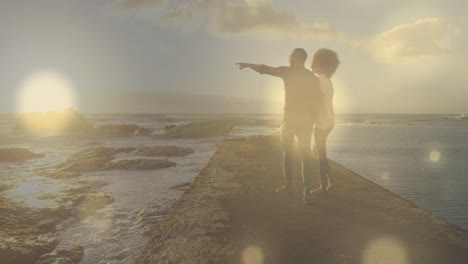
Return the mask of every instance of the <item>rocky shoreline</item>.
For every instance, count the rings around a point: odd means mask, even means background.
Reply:
[[[278,136],[227,140],[219,148],[208,164],[192,183],[148,244],[135,259],[136,263],[315,263],[465,263],[468,258],[468,232],[453,225],[393,193],[334,163],[330,169],[337,179],[338,185],[334,192],[316,197],[316,201],[309,205],[302,204],[300,195],[290,198],[274,192],[273,188],[281,183],[281,150]],[[296,193],[300,193],[300,181],[296,170],[295,187]]]
[[[78,187],[69,189],[60,197],[59,206],[51,208],[32,208],[20,203],[16,203],[10,200],[0,196],[0,263],[79,263],[83,255],[83,248],[79,246],[75,246],[69,249],[56,249],[58,242],[58,237],[64,221],[75,218],[81,214],[84,210],[97,210],[113,201],[105,200],[104,198],[92,191],[106,184],[103,182],[84,182]],[[10,186],[1,190],[3,191],[13,189],[15,186]]]
[[[99,181],[91,182],[78,180],[73,186],[58,193],[45,193],[38,197],[41,200],[55,200],[58,205],[48,208],[33,208],[6,198],[0,195],[0,263],[37,263],[41,264],[58,263],[79,263],[84,255],[84,248],[78,245],[67,248],[57,248],[61,231],[66,223],[70,224],[84,217],[92,216],[99,210],[114,202],[114,197],[109,194],[100,192],[99,189],[109,183]],[[119,170],[124,171],[157,170],[175,166],[178,164],[162,157],[183,157],[191,154],[195,151],[189,148],[163,145],[159,146],[130,147],[126,148],[114,148],[102,146],[97,146],[86,148],[74,154],[61,164],[38,171],[37,175],[60,180],[69,180],[78,179],[81,175],[98,171]],[[30,159],[38,159],[45,156],[26,149],[9,148],[11,149],[0,149],[1,162],[23,162]],[[149,221],[154,217],[160,218],[160,212],[150,211],[137,216],[142,221]],[[116,160],[116,155],[120,153],[132,154],[139,158]],[[14,185],[0,184],[0,193],[18,188]]]
[[[42,264],[53,263],[79,263],[86,257],[86,248],[79,244],[71,243],[64,247],[60,245],[61,237],[65,229],[74,224],[99,214],[115,204],[113,194],[102,190],[112,183],[112,179],[104,180],[97,178],[90,181],[87,174],[98,173],[123,173],[130,176],[146,171],[155,171],[177,166],[180,159],[192,154],[198,155],[194,148],[166,144],[157,140],[170,137],[187,139],[221,137],[230,131],[234,123],[214,120],[195,122],[175,126],[168,130],[160,137],[155,136],[151,130],[134,125],[117,125],[89,126],[81,115],[70,111],[65,114],[75,116],[76,124],[69,128],[84,129],[85,133],[76,138],[77,134],[64,134],[59,137],[51,136],[51,140],[79,139],[85,143],[71,148],[67,155],[58,159],[50,159],[51,152],[40,153],[44,148],[34,148],[34,137],[29,138],[30,144],[14,144],[0,149],[0,164],[6,169],[0,184],[0,263],[38,263]],[[130,214],[125,221],[134,222],[136,228],[146,236],[150,235],[164,218],[173,200],[169,200],[170,204],[157,204],[148,206]],[[44,207],[28,203],[23,198],[34,193],[34,203],[52,202]],[[110,147],[115,136],[117,141],[127,140],[126,147]],[[145,137],[150,144],[142,145],[134,142],[142,142],[138,138]],[[122,252],[117,258],[124,259],[133,252]],[[177,184],[171,190],[186,188],[186,184]],[[28,175],[23,180],[16,176],[24,172]],[[54,119],[56,115],[42,117]],[[34,151],[23,147],[33,146]],[[107,144],[100,143],[101,137]],[[24,133],[18,130],[13,133]],[[42,185],[46,185],[43,190]]]

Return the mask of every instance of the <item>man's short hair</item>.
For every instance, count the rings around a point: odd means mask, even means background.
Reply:
[[[313,56],[312,65],[316,65],[320,67],[321,71],[329,77],[332,77],[334,73],[335,73],[340,63],[337,52],[334,51],[329,49],[323,48],[317,51]]]
[[[293,50],[294,58],[294,59],[305,63],[305,62],[307,59],[307,52],[302,48],[296,48]]]

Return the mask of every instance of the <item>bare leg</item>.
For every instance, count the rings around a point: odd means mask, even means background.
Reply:
[[[319,181],[319,188],[313,191],[315,193],[320,194],[333,188],[334,182],[333,178],[330,177],[329,172],[329,167],[327,155],[327,146],[326,144],[327,138],[331,130],[324,130],[316,128],[314,132],[315,142],[315,148],[318,159],[319,165],[320,174]],[[328,187],[324,188],[328,181]]]
[[[292,173],[293,153],[294,131],[284,119],[281,129],[281,140],[283,151],[283,167],[284,185],[276,189],[277,192],[281,192],[286,191],[290,196],[292,193]]]
[[[312,126],[305,126],[301,127],[297,134],[299,148],[300,152],[301,164],[301,171],[303,182],[303,193],[305,194],[309,193],[310,187],[310,182],[312,177],[313,169],[312,159],[311,146]]]

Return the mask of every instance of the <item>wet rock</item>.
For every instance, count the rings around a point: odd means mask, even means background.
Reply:
[[[64,191],[59,195],[50,198],[53,198],[61,205],[67,206],[72,208],[76,208],[77,206],[81,205],[86,201],[94,200],[90,196],[90,192],[93,196],[98,194],[93,194],[94,191],[110,183],[109,182],[103,181],[88,181],[86,182],[77,182],[75,186],[77,186]],[[45,196],[45,198],[49,198],[50,196]]]
[[[70,249],[56,249],[52,252],[47,254],[42,255],[38,261],[37,264],[75,264],[79,263],[82,259],[84,255],[84,248],[80,246],[76,246]]]
[[[171,129],[176,127],[176,125],[172,124],[168,125],[165,125],[164,130],[167,131]]]
[[[94,172],[103,169],[105,165],[114,159],[116,154],[121,153],[126,153],[137,150],[134,148],[118,148],[118,149],[107,147],[100,146],[96,147],[93,147],[82,150],[70,157],[67,161],[62,164],[58,166],[58,171],[50,173],[50,176],[56,178],[62,178],[75,177],[82,173]]]
[[[0,263],[26,263],[79,263],[83,255],[82,250],[78,248],[54,250],[58,245],[57,230],[61,230],[60,226],[66,221],[76,219],[82,211],[89,212],[94,211],[104,207],[114,201],[113,197],[108,194],[102,193],[94,193],[96,189],[109,183],[105,181],[76,181],[72,188],[60,193],[45,193],[39,198],[48,199],[55,199],[60,206],[47,208],[32,208],[19,204],[0,196]],[[79,204],[83,206],[78,208]]]
[[[81,174],[103,170],[153,170],[176,166],[177,164],[166,159],[148,159],[120,160],[112,163],[116,154],[137,151],[137,149],[132,147],[114,149],[112,148],[99,146],[85,149],[71,156],[68,160],[56,167],[56,171],[50,171],[42,172],[42,175],[57,178],[68,178],[80,176]],[[152,156],[166,155],[169,156],[178,156],[187,155],[193,151],[189,149],[176,147],[164,146],[155,148],[147,147],[143,147],[138,150],[140,154],[146,154]]]
[[[19,130],[35,132],[79,132],[87,130],[91,128],[90,123],[80,113],[73,109],[69,109],[62,112],[36,113],[27,113],[19,115],[16,120],[16,129]]]
[[[279,127],[281,124],[281,118],[264,119],[262,118],[240,118],[236,120],[236,121],[238,125],[247,126],[251,127],[254,126],[274,127]]]
[[[165,201],[167,202],[155,205],[151,205],[147,206],[140,210],[137,214],[132,216],[135,222],[134,226],[131,228],[137,228],[142,235],[150,235],[155,232],[155,231],[164,220],[170,211],[170,205],[173,202]]]
[[[150,136],[152,135],[153,130],[135,125],[136,124],[120,124],[110,125],[94,126],[80,113],[73,109],[69,109],[62,112],[36,113],[27,113],[19,115],[16,120],[16,129],[19,131],[23,131],[45,133],[56,132],[76,133],[80,135],[83,135],[95,137],[126,137],[135,135]]]
[[[38,258],[42,255],[53,250],[57,244],[57,240],[55,236],[51,235],[55,230],[55,223],[47,225],[41,223],[43,218],[39,212],[30,208],[22,206],[0,197],[0,263],[35,263]]]
[[[42,194],[38,196],[37,195],[37,199],[44,200],[49,200],[56,199],[58,197],[58,193],[44,193]]]
[[[185,182],[187,183],[178,184],[174,186],[173,186],[169,189],[173,189],[184,190],[188,188],[190,186],[191,182]]]
[[[93,172],[96,171],[100,170],[106,164],[110,161],[112,160],[112,158],[106,157],[94,157],[96,158],[92,158],[81,160],[79,160],[73,161],[66,166],[61,169],[62,172],[79,173]]]
[[[84,149],[78,152],[71,156],[68,160],[82,160],[95,158],[104,157],[112,157],[118,153],[119,153],[119,150],[113,148],[101,146],[96,146],[98,147],[92,147]]]
[[[73,208],[67,207],[62,205],[55,208],[42,208],[38,210],[38,214],[36,216],[40,219],[48,219],[55,220],[58,222],[59,220],[63,220],[73,216],[76,215],[76,210]],[[50,231],[56,231],[54,230],[47,230]]]
[[[9,263],[34,264],[40,257],[42,255],[53,250],[57,245],[57,240],[49,241],[41,241],[34,237],[30,236],[26,236],[14,240],[14,243],[9,244],[5,244],[1,241],[0,250],[0,263]]]
[[[98,193],[96,194],[91,194],[87,195],[83,202],[84,210],[88,212],[93,211],[95,211],[103,208],[108,205],[113,203],[114,202],[114,198],[109,194],[105,193]]]
[[[20,148],[2,148],[4,149],[0,149],[0,161],[9,162],[16,162],[23,161],[36,158],[40,158],[46,156],[43,154],[38,154],[34,153],[29,150]]]
[[[214,137],[223,136],[227,134],[231,131],[235,124],[234,120],[209,120],[205,121],[200,121],[174,127],[167,130],[164,135],[165,137],[174,138],[193,138]]]
[[[194,151],[193,149],[181,147],[173,146],[155,146],[153,147],[141,147],[137,149],[136,155],[146,156],[161,157],[181,157],[186,156],[193,153]]]
[[[380,124],[380,122],[374,121],[368,121],[364,122],[364,124],[369,125],[375,125]]]
[[[0,184],[0,192],[7,190],[9,190],[13,188],[15,186],[3,184]]]
[[[49,177],[57,179],[63,179],[79,177],[83,174],[79,172],[61,171],[55,171],[53,172],[40,172],[38,173],[42,176]]]
[[[137,150],[137,148],[133,147],[127,147],[123,148],[119,148],[115,149],[117,150],[117,153],[126,153],[133,152]]]
[[[69,189],[64,192],[71,195],[73,195],[87,193],[91,193],[94,189],[98,189],[108,185],[112,182],[108,181],[96,180],[82,180],[77,182],[78,187],[74,187]]]
[[[106,165],[102,170],[154,170],[166,168],[176,166],[177,163],[170,161],[166,159],[136,159],[132,160],[120,160],[116,162],[111,162]]]
[[[96,127],[87,131],[88,135],[96,136],[109,137],[124,137],[136,135],[150,136],[154,132],[150,129],[145,128],[132,124],[125,124],[121,125],[104,125]]]
[[[82,147],[92,147],[101,146],[102,144],[101,142],[95,141],[89,141],[91,142],[87,142],[83,144],[82,143]]]
[[[122,261],[129,257],[134,252],[131,249],[127,248],[124,249],[119,252],[114,256],[113,255],[113,259],[120,261]]]

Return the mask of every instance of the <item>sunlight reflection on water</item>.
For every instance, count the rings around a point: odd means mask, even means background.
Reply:
[[[52,199],[54,195],[58,193],[66,187],[65,184],[58,181],[53,181],[49,178],[38,176],[35,176],[28,178],[23,182],[18,183],[16,188],[9,190],[3,193],[8,197],[16,201],[22,202],[31,207],[39,208],[43,208],[52,207],[56,205],[56,201]]]

